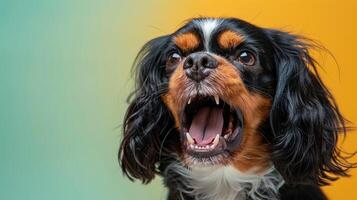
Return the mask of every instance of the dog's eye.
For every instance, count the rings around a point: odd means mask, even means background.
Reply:
[[[171,54],[170,55],[167,60],[166,65],[168,67],[175,66],[177,64],[181,61],[181,57],[179,53],[175,52]]]
[[[237,59],[237,61],[244,65],[249,66],[250,66],[254,65],[256,60],[255,59],[254,55],[251,52],[247,51],[242,51],[239,55]]]

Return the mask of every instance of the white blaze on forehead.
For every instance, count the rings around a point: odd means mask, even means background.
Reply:
[[[209,46],[211,38],[212,32],[219,26],[222,21],[223,20],[217,19],[202,19],[195,21],[195,23],[198,27],[199,26],[203,33],[204,46],[207,51],[209,51]]]

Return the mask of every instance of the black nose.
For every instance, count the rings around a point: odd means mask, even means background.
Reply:
[[[201,81],[202,80],[208,76],[213,69],[217,68],[217,62],[212,56],[207,53],[201,52],[196,52],[198,53],[193,53],[187,57],[184,63],[183,67],[187,76],[191,79],[197,82]]]

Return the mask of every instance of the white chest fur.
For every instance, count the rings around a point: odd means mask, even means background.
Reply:
[[[191,170],[176,164],[175,171],[184,176],[187,181],[186,185],[187,189],[181,192],[190,194],[198,200],[244,200],[248,199],[259,200],[274,200],[278,198],[278,191],[284,182],[280,174],[272,167],[260,174],[248,173],[242,173],[235,168],[230,166],[224,166],[208,168],[193,168]]]

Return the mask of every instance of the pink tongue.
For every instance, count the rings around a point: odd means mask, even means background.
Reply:
[[[199,111],[194,117],[192,121],[192,123],[189,130],[190,135],[192,136],[199,145],[205,145],[210,143],[214,139],[217,134],[221,134],[223,126],[223,109],[220,108],[204,107],[199,110]]]

